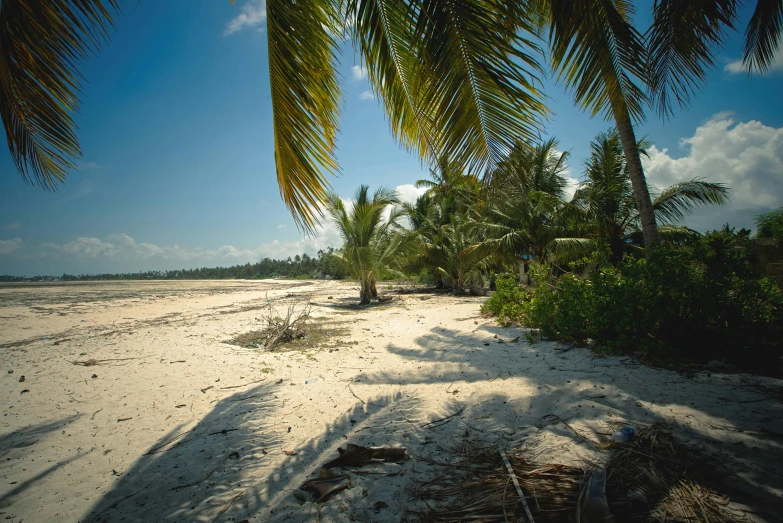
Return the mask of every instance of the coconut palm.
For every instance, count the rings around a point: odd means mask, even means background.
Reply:
[[[398,221],[401,216],[401,209],[393,207],[387,220],[384,214],[389,206],[396,206],[399,202],[396,193],[389,189],[381,187],[370,197],[368,185],[361,185],[357,190],[353,201],[347,206],[337,194],[331,192],[326,199],[326,210],[337,226],[344,243],[340,251],[329,255],[341,265],[346,272],[350,274],[360,282],[360,294],[361,304],[369,304],[372,298],[377,298],[376,279],[381,271],[388,270],[396,266],[399,256],[409,243],[407,237],[398,231]]]
[[[726,29],[735,27],[740,0],[705,0],[701,1],[657,0],[653,3],[652,25],[643,35],[631,24],[635,4],[630,0],[531,0],[538,14],[540,34],[548,34],[551,61],[558,78],[573,93],[576,103],[595,115],[601,114],[613,121],[618,131],[625,156],[645,245],[649,247],[658,243],[656,215],[644,174],[633,126],[644,120],[644,108],[650,100],[663,117],[671,115],[673,102],[686,107],[691,94],[704,83],[708,70],[714,66],[714,52],[722,47]],[[783,3],[779,0],[757,0],[755,10],[746,30],[742,61],[749,71],[766,71],[772,64],[783,33]]]
[[[485,214],[476,226],[482,238],[469,249],[488,256],[493,256],[503,263],[519,263],[521,277],[527,272],[527,263],[544,261],[547,246],[556,238],[562,235],[560,212],[564,204],[568,153],[558,153],[558,142],[554,137],[544,142],[532,146],[518,142],[506,158],[501,162],[493,173],[489,190],[491,195]]]
[[[630,183],[628,173],[629,165],[625,157],[619,133],[613,130],[599,135],[591,142],[591,154],[586,162],[584,178],[567,208],[573,218],[571,230],[577,234],[573,238],[558,238],[549,247],[554,254],[566,255],[604,245],[611,251],[611,262],[619,261],[626,252],[643,244],[643,240],[640,236],[640,216]],[[698,178],[668,187],[659,193],[653,191],[652,207],[657,222],[661,224],[661,238],[676,241],[697,233],[675,224],[701,206],[720,205],[729,200],[729,189],[723,184],[706,182]],[[636,145],[642,155],[646,155],[647,142],[641,141]]]

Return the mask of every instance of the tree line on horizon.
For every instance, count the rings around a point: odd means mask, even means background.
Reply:
[[[0,282],[72,281],[133,280],[191,280],[214,279],[262,279],[271,278],[294,279],[327,278],[342,278],[346,275],[335,261],[327,256],[335,250],[331,247],[317,251],[317,256],[311,256],[306,253],[283,259],[264,258],[258,262],[226,267],[206,267],[190,269],[140,271],[136,272],[73,275],[67,273],[60,276],[42,276],[24,277],[5,275],[0,275]]]

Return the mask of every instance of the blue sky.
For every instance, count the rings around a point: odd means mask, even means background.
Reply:
[[[86,65],[81,114],[77,117],[84,161],[56,193],[23,183],[5,147],[0,148],[0,273],[18,275],[111,272],[236,264],[265,257],[283,257],[340,243],[335,231],[327,224],[315,238],[301,238],[279,197],[274,171],[271,111],[263,1],[171,0],[164,2],[125,2],[112,42]],[[741,35],[733,34],[707,84],[688,110],[679,112],[665,124],[652,115],[638,130],[656,144],[646,167],[651,183],[661,186],[697,176],[728,183],[736,190],[732,204],[722,209],[702,211],[687,222],[697,229],[715,228],[726,222],[750,228],[754,214],[783,206],[783,52],[769,75],[750,77],[732,72],[741,47]],[[343,174],[331,184],[336,191],[347,198],[360,183],[398,187],[406,198],[416,197],[412,182],[427,175],[427,167],[395,145],[377,100],[371,98],[352,48],[346,43],[341,65],[344,105],[338,155]],[[562,88],[548,81],[546,88],[555,114],[547,129],[572,154],[570,175],[577,180],[592,137],[610,126],[599,118],[593,119],[575,108]]]

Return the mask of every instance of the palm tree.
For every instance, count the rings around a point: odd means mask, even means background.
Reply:
[[[354,199],[348,207],[336,193],[330,193],[327,198],[326,209],[336,224],[344,241],[342,249],[338,252],[327,254],[340,263],[345,270],[360,282],[360,294],[361,304],[369,304],[372,298],[377,298],[376,279],[379,273],[394,266],[403,250],[408,244],[406,236],[397,230],[401,213],[399,208],[393,208],[388,219],[384,218],[384,212],[388,207],[399,203],[396,193],[389,189],[381,187],[370,198],[368,186],[362,184],[356,192]]]
[[[556,239],[549,247],[554,253],[562,255],[591,249],[597,246],[605,246],[610,250],[612,263],[619,261],[626,252],[643,244],[639,234],[641,220],[628,175],[629,164],[626,160],[619,134],[616,129],[599,135],[591,142],[591,153],[586,163],[584,175],[585,179],[575,193],[568,208],[573,218],[572,231],[578,236]],[[659,193],[653,192],[652,208],[657,222],[663,225],[660,230],[662,239],[675,241],[698,233],[675,224],[699,207],[712,204],[721,205],[728,200],[729,190],[725,185],[694,179],[673,185]],[[636,145],[642,155],[646,155],[647,142],[641,141]]]
[[[713,67],[715,50],[721,48],[726,29],[735,27],[740,0],[656,0],[653,5],[652,26],[643,34],[633,27],[631,19],[635,11],[632,0],[531,0],[538,13],[540,35],[547,28],[551,53],[551,62],[559,80],[573,92],[576,103],[595,115],[603,114],[605,118],[614,120],[625,156],[646,247],[658,244],[658,233],[653,204],[646,182],[633,126],[644,120],[644,107],[651,100],[663,118],[671,114],[673,99],[682,107],[687,106],[690,95],[704,83],[709,68]],[[771,66],[783,32],[783,3],[779,0],[757,0],[756,8],[746,30],[743,61],[749,71],[765,71]]]
[[[533,146],[518,142],[507,157],[501,162],[493,173],[489,190],[490,196],[486,211],[476,227],[482,238],[469,249],[487,256],[491,255],[506,263],[519,263],[520,277],[524,277],[529,261],[544,261],[547,246],[556,238],[562,235],[559,215],[564,203],[564,190],[567,184],[564,174],[567,168],[568,153],[559,153],[557,140],[553,138]]]

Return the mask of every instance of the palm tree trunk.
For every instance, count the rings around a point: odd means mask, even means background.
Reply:
[[[372,295],[372,289],[371,282],[366,278],[361,279],[360,300],[360,305],[365,305],[371,303]]]
[[[659,244],[659,237],[651,200],[642,166],[641,159],[632,123],[626,107],[614,107],[613,112],[628,168],[631,182],[639,213],[645,248],[649,249]]]

